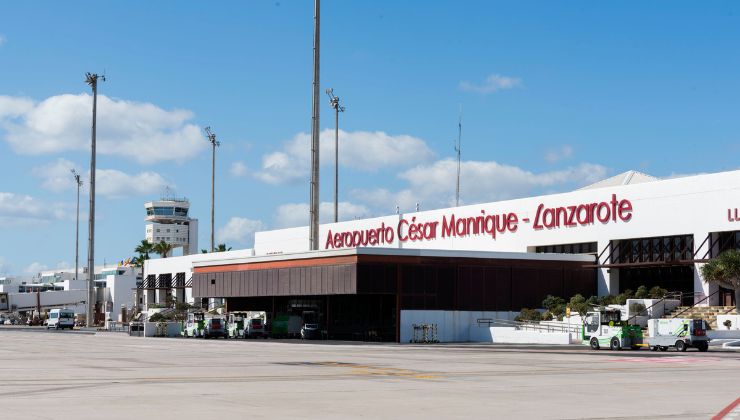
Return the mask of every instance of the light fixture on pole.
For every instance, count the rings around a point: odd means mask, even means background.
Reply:
[[[78,280],[79,274],[79,216],[80,194],[80,189],[83,183],[81,176],[75,169],[71,169],[71,172],[75,181],[77,188],[77,202],[76,225],[76,235],[75,258],[75,275],[74,280]]]
[[[344,112],[345,108],[340,105],[340,98],[334,95],[332,87],[326,90],[326,92],[330,99],[330,105],[335,111],[335,166],[334,189],[334,223],[338,222],[338,161],[339,157],[338,148],[338,118],[339,112]]]
[[[88,259],[88,293],[86,319],[86,325],[89,327],[94,324],[94,308],[95,304],[94,291],[94,243],[95,221],[95,187],[96,165],[96,124],[97,102],[97,87],[99,79],[106,80],[104,75],[100,76],[89,72],[86,75],[86,83],[91,86],[93,94],[91,141],[91,153],[90,174],[89,189],[90,187],[89,200]]]
[[[319,216],[320,198],[319,194],[320,146],[319,138],[320,132],[320,109],[319,100],[320,50],[320,0],[315,0],[314,27],[313,62],[313,84],[312,107],[311,150],[310,212],[309,241],[309,250],[318,250],[319,244]]]
[[[214,240],[215,207],[215,153],[216,147],[220,146],[220,142],[216,140],[216,135],[211,131],[210,127],[205,127],[205,131],[207,135],[207,140],[211,143],[212,147],[212,180],[211,203],[211,232],[210,251],[214,252],[215,249]]]

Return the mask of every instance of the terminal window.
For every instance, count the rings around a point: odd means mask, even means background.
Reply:
[[[597,242],[587,242],[585,243],[559,244],[555,245],[537,246],[535,250],[536,253],[553,253],[576,254],[582,254],[597,253]]]

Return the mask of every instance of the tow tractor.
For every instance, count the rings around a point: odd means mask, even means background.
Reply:
[[[230,338],[245,338],[245,330],[246,326],[244,321],[248,319],[248,312],[242,311],[234,311],[229,314],[228,323],[228,334]]]
[[[586,345],[590,345],[591,349],[596,350],[607,346],[612,350],[631,349],[635,350],[644,346],[643,341],[643,336],[641,328],[636,325],[630,325],[626,322],[621,320],[621,311],[609,308],[603,308],[598,311],[587,312],[584,322],[582,336],[582,343]]]
[[[205,326],[205,316],[204,312],[197,311],[199,312],[192,312],[188,313],[188,315],[183,332],[184,338],[195,337],[202,337]]]

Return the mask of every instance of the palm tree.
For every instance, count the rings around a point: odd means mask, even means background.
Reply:
[[[228,247],[228,249],[225,244],[219,244],[215,250],[215,252],[222,252],[229,251],[233,248],[232,247]]]
[[[162,258],[166,258],[168,253],[173,249],[172,245],[164,241],[161,241],[153,246],[153,251],[159,254]]]
[[[140,244],[136,247],[134,251],[138,253],[139,253],[140,257],[145,260],[150,258],[149,253],[154,251],[153,247],[154,247],[152,243],[151,243],[146,240],[142,240]]]
[[[712,259],[707,263],[701,267],[701,272],[705,281],[718,284],[723,287],[734,290],[735,296],[736,312],[740,315],[740,250],[732,249],[720,253],[720,255]]]

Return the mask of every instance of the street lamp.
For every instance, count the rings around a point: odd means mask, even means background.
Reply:
[[[96,164],[96,118],[97,96],[97,89],[98,79],[105,81],[105,75],[101,76],[87,72],[86,75],[86,83],[91,86],[93,94],[92,123],[91,138],[91,154],[90,173],[89,216],[88,262],[88,301],[86,317],[86,322],[88,327],[94,323],[94,313],[93,313],[95,301],[94,294],[94,239],[95,217],[95,186]]]
[[[332,87],[326,90],[326,92],[330,99],[330,105],[335,111],[335,166],[334,189],[334,223],[338,222],[338,161],[339,157],[338,150],[338,118],[339,112],[344,112],[345,108],[340,105],[340,98],[334,95]]]
[[[76,241],[75,264],[75,280],[78,280],[79,272],[79,215],[80,193],[80,189],[83,183],[81,179],[81,174],[77,173],[75,169],[70,169],[77,186],[77,202],[76,225]]]
[[[216,147],[220,146],[220,142],[216,140],[216,135],[211,131],[210,127],[205,127],[205,131],[207,135],[207,140],[211,143],[212,147],[212,180],[211,203],[211,245],[210,249],[213,253],[215,249],[214,240],[214,231],[215,209],[215,201],[214,203],[215,195],[215,153]]]

